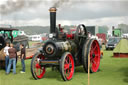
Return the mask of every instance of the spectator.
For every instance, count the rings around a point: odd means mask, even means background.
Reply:
[[[10,47],[9,48],[9,43],[6,43],[6,47],[4,48],[5,60],[5,71],[7,71],[7,69],[9,62],[9,55],[8,50]]]
[[[10,47],[8,51],[9,53],[9,64],[7,69],[6,74],[9,74],[11,69],[11,65],[13,64],[13,74],[16,74],[16,54],[17,56],[16,50],[13,46],[13,44],[10,44]]]
[[[25,73],[25,61],[24,61],[26,57],[26,50],[23,44],[20,45],[21,51],[21,55],[20,55],[22,67],[22,69],[21,73]]]

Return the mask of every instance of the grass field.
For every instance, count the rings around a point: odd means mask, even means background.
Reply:
[[[17,65],[17,70],[16,68],[17,74],[13,76],[12,71],[9,75],[5,75],[5,71],[4,70],[0,70],[0,85],[87,85],[88,76],[87,73],[85,73],[82,67],[83,66],[75,68],[75,73],[72,80],[67,82],[64,82],[61,77],[60,73],[56,71],[51,71],[51,69],[49,68],[46,73],[43,79],[38,80],[34,80],[31,74],[30,70],[30,66],[31,60],[27,60],[25,61],[26,65],[26,72],[25,74],[21,74],[20,72],[21,68],[21,62],[19,61]],[[90,77],[90,85],[128,85],[128,58],[112,58],[112,51],[104,51],[104,55],[102,60],[101,61],[100,67],[100,71],[96,73],[91,74]]]

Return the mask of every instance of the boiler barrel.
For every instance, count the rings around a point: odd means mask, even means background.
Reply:
[[[54,41],[49,40],[51,41],[46,42],[43,48],[43,51],[45,55],[45,57],[53,57],[51,58],[61,57],[64,52],[72,52],[70,53],[75,54],[76,51],[77,53],[77,46],[74,42],[70,41],[64,41],[66,42],[62,41],[57,42],[59,41],[56,42]]]

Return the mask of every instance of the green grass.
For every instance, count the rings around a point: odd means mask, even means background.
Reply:
[[[5,75],[5,71],[4,70],[0,70],[0,85],[87,85],[88,76],[87,73],[85,73],[82,67],[76,67],[75,72],[75,73],[72,80],[67,82],[64,82],[61,77],[60,73],[57,71],[51,71],[51,68],[47,69],[46,73],[43,79],[38,80],[34,80],[31,74],[30,69],[30,64],[31,60],[27,60],[25,61],[26,65],[26,73],[24,74],[20,74],[21,65],[20,61],[18,62],[17,67],[17,74],[15,75],[12,74],[12,71],[9,75]],[[112,51],[104,51],[104,56],[102,60],[101,61],[100,67],[100,71],[96,73],[91,74],[90,77],[90,85],[128,85],[128,58],[114,58],[113,59],[112,54],[113,56]]]

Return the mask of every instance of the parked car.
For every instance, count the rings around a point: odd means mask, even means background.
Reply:
[[[111,49],[113,50],[116,46],[120,40],[122,38],[118,37],[110,37],[108,40],[107,44],[106,42],[106,50]]]

